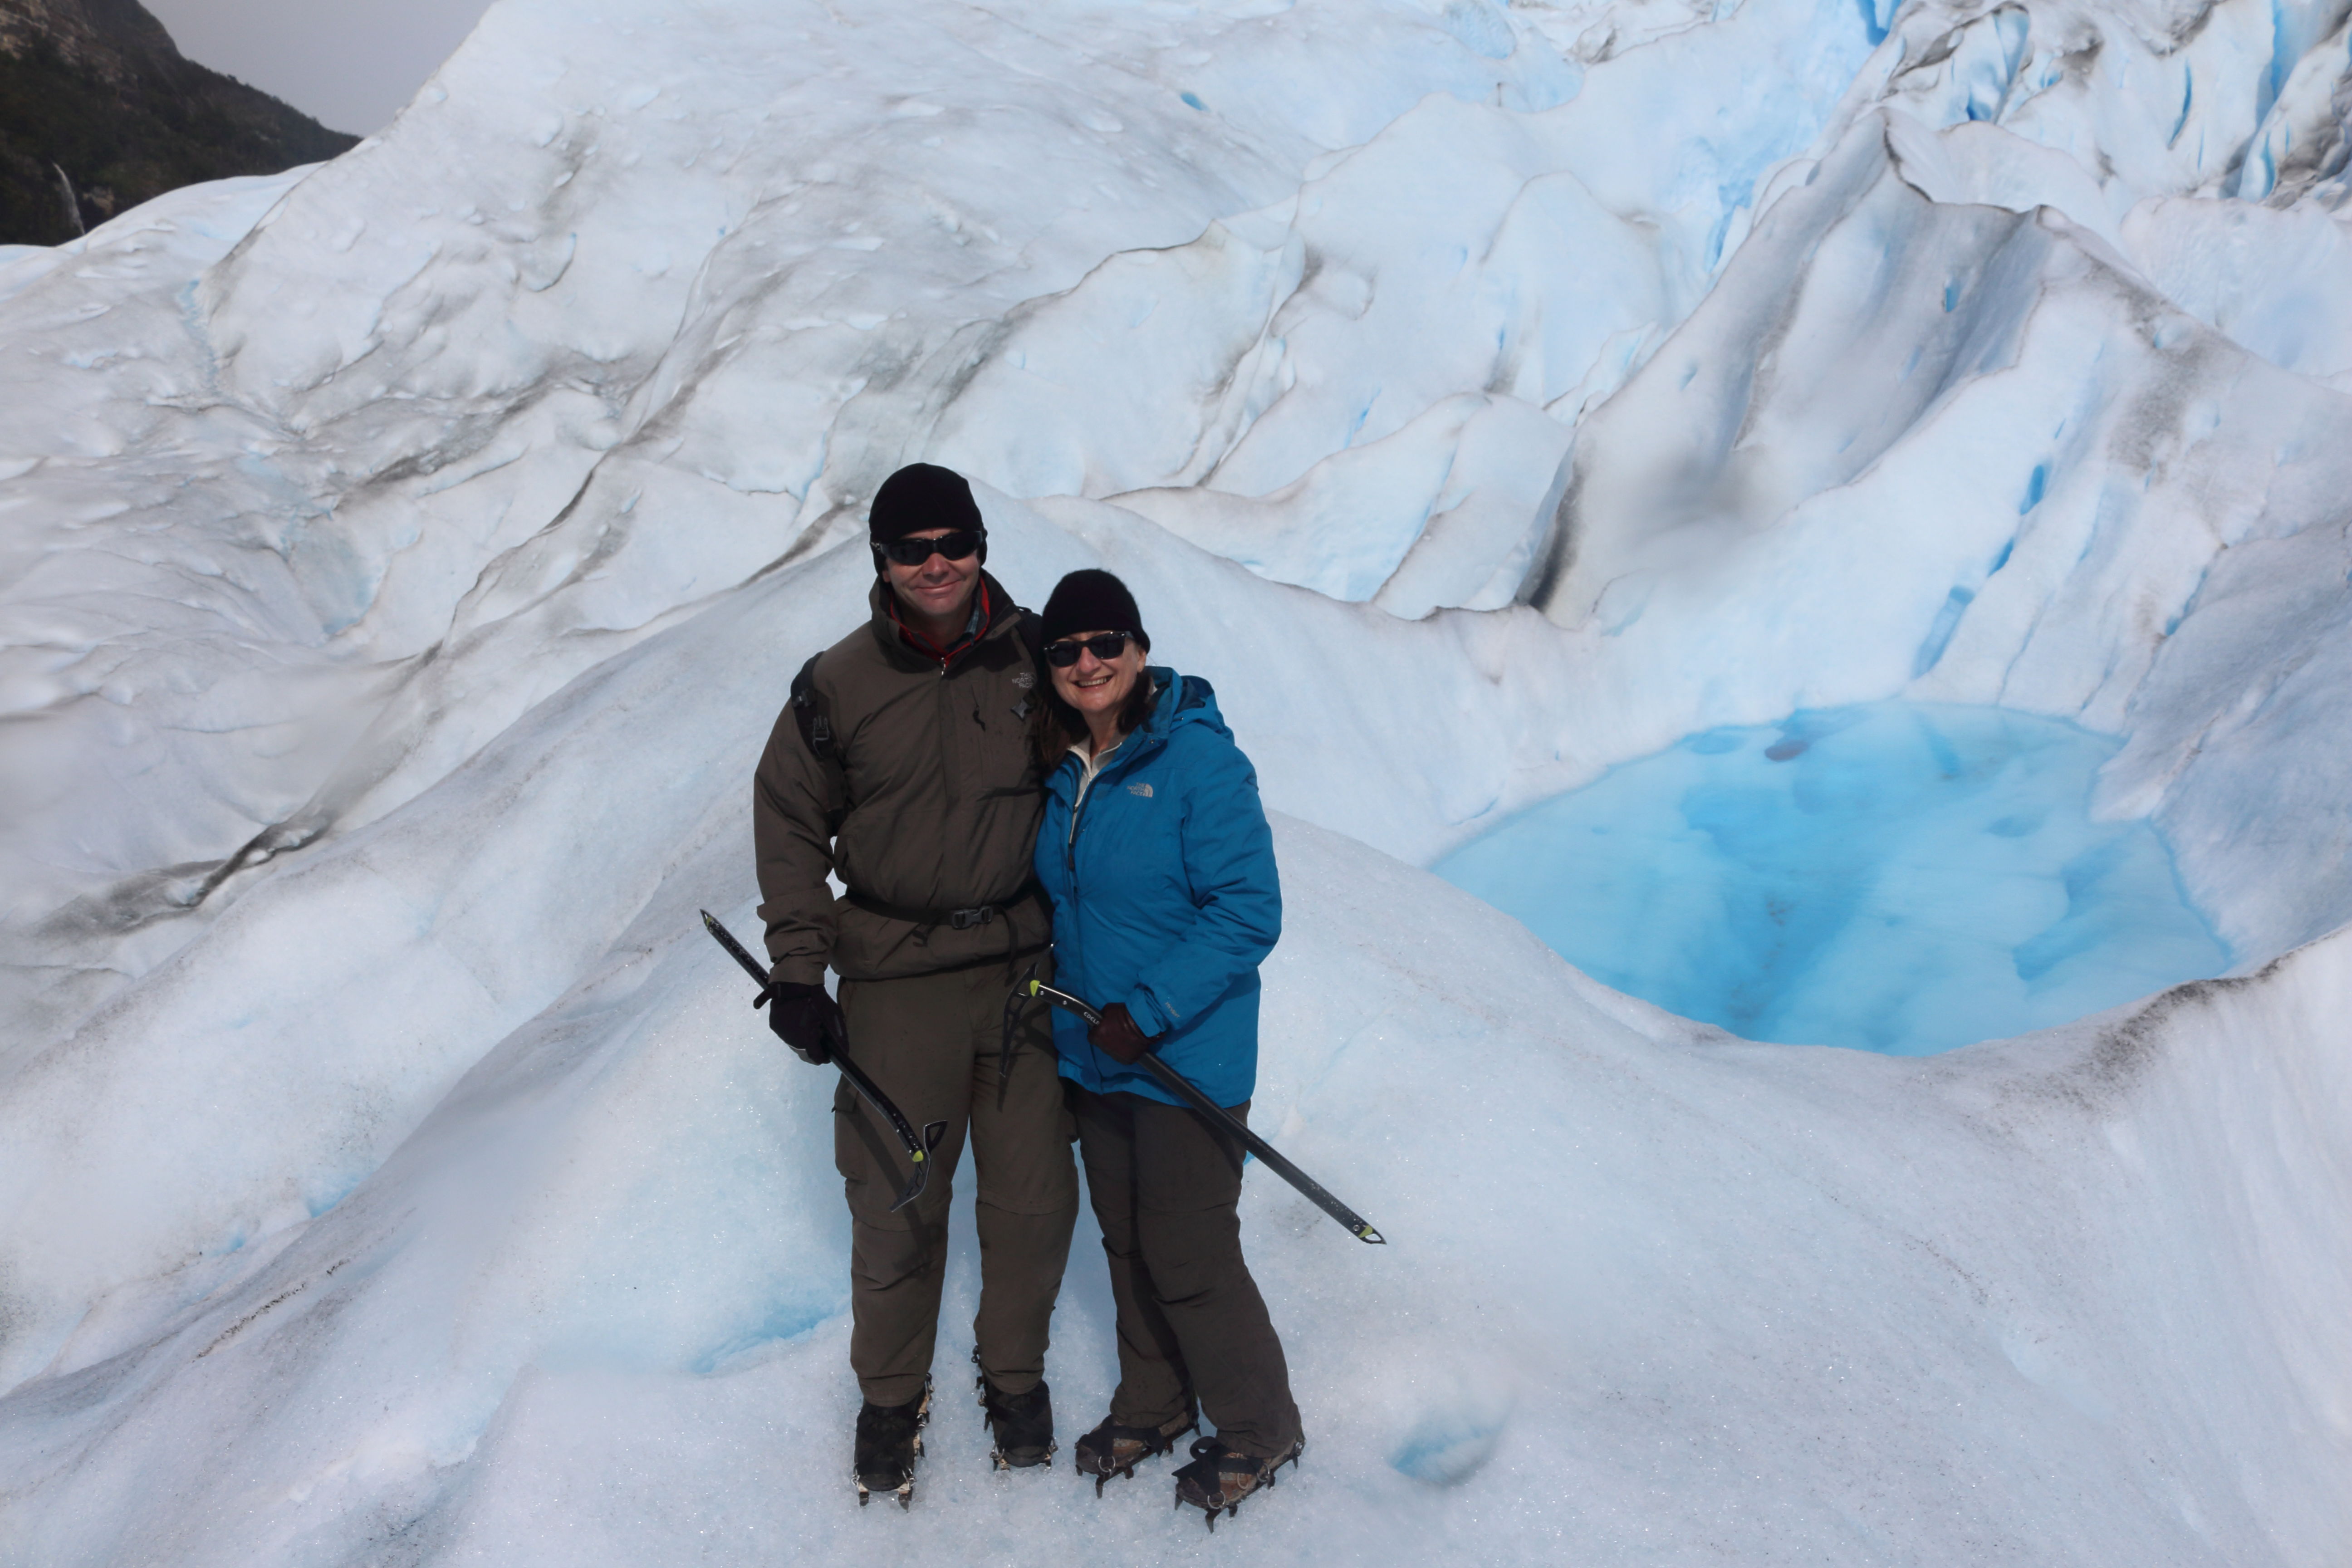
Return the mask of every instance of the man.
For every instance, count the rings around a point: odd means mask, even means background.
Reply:
[[[974,1328],[981,1396],[1000,1465],[1043,1464],[1054,1449],[1049,1391],[1042,1376],[1050,1315],[1064,1271],[1077,1202],[1068,1121],[1046,1026],[1034,1018],[1008,1041],[1001,1037],[1005,999],[1020,968],[1046,961],[1051,916],[1032,875],[1032,851],[1043,802],[1028,721],[1039,693],[1025,613],[982,567],[986,530],[966,481],[947,469],[919,463],[894,473],[875,495],[868,524],[877,574],[868,623],[810,661],[771,735],[755,778],[755,839],[772,988],[771,1027],[808,1062],[852,1057],[915,1124],[948,1122],[924,1194],[898,1214],[888,1207],[910,1171],[892,1132],[842,1082],[835,1100],[835,1153],[852,1218],[852,1362],[864,1398],[854,1441],[859,1501],[884,1489],[908,1502],[926,1419],[953,1175],[968,1132],[975,1162],[983,1285]],[[841,977],[837,1005],[822,984],[828,963]],[[847,889],[838,902],[827,891],[828,872]]]

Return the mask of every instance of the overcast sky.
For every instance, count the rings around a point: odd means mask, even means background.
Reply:
[[[333,129],[364,135],[383,128],[471,29],[488,5],[488,0],[143,0],[148,9],[162,21],[185,56],[278,97]]]

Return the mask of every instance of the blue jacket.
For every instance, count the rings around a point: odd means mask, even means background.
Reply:
[[[1118,746],[1078,799],[1083,767],[1073,754],[1051,773],[1034,856],[1035,872],[1053,901],[1056,985],[1100,1007],[1122,1002],[1146,1035],[1166,1033],[1157,1055],[1220,1105],[1237,1105],[1254,1094],[1260,984],[1257,969],[1280,933],[1280,895],[1274,851],[1254,769],[1224,726],[1207,681],[1154,668],[1159,695],[1145,722]],[[1178,1104],[1141,1067],[1126,1068],[1090,1046],[1082,1019],[1055,1009],[1054,1022],[1062,1075],[1096,1092],[1122,1091]]]

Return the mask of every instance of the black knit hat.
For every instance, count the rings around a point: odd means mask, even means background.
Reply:
[[[1118,576],[1098,569],[1084,569],[1068,574],[1056,584],[1041,615],[1043,638],[1049,643],[1078,632],[1129,631],[1147,653],[1151,646],[1132,595]]]
[[[949,468],[918,462],[900,468],[886,479],[875,495],[869,512],[869,537],[874,544],[889,543],[915,532],[941,528],[985,531],[983,520],[965,479]]]

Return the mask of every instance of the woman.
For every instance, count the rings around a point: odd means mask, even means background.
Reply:
[[[1178,1501],[1215,1512],[1235,1507],[1304,1448],[1282,1347],[1241,1253],[1237,1214],[1243,1153],[1137,1065],[1148,1051],[1243,1118],[1255,1083],[1260,964],[1280,934],[1280,898],[1271,837],[1251,765],[1224,727],[1206,682],[1144,665],[1150,644],[1131,595],[1113,574],[1090,569],[1064,577],[1042,613],[1045,658],[1053,679],[1037,729],[1049,795],[1034,853],[1037,876],[1053,900],[1057,985],[1095,1004],[1104,1017],[1092,1030],[1069,1013],[1055,1013],[1056,1041],[1116,1299],[1120,1378],[1108,1417],[1076,1444],[1076,1468],[1097,1483],[1171,1447],[1207,1413],[1216,1436],[1198,1439],[1176,1478]]]

